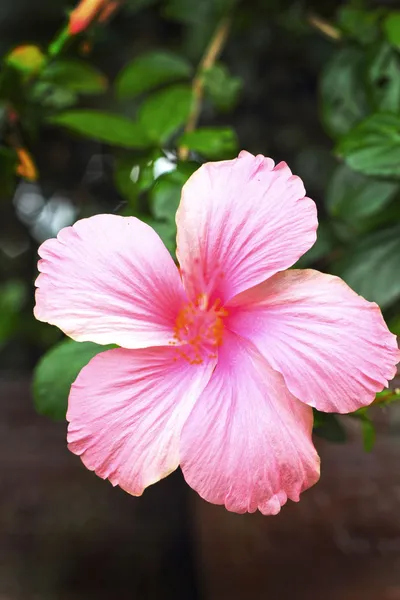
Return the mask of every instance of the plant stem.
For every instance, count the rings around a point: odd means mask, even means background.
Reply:
[[[193,80],[192,87],[193,98],[192,103],[192,108],[184,130],[186,134],[195,130],[201,110],[202,102],[204,95],[204,72],[211,68],[215,63],[222,51],[228,35],[231,22],[230,17],[225,17],[220,23],[214,33],[199,64],[196,75]],[[188,158],[189,150],[186,146],[181,146],[178,151],[179,160],[185,160]]]
[[[57,36],[55,40],[50,44],[48,48],[48,52],[49,56],[53,58],[57,56],[63,49],[65,45],[70,39],[70,35],[68,26],[67,24]]]
[[[308,17],[308,22],[316,29],[322,33],[327,37],[337,42],[342,36],[341,31],[335,27],[330,23],[324,19],[314,14],[310,14]]]

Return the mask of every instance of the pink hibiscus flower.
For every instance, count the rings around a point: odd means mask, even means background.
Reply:
[[[341,279],[312,270],[288,270],[316,241],[317,217],[315,203],[306,197],[302,181],[282,162],[276,166],[271,159],[242,152],[236,160],[204,164],[185,184],[177,214],[179,271],[157,234],[147,225],[135,218],[101,214],[78,222],[41,246],[35,308],[36,318],[54,324],[75,340],[122,346],[99,354],[81,371],[71,390],[67,417],[69,447],[89,469],[135,496],[180,466],[187,482],[205,499],[239,513],[258,510],[265,514],[276,514],[288,498],[298,502],[300,493],[319,479],[319,458],[312,442],[313,406],[322,411],[349,412],[369,404],[394,376],[399,355],[395,337],[388,331],[377,305],[358,296]]]

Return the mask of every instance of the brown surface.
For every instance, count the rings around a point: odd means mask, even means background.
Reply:
[[[146,491],[142,498],[134,498],[98,478],[83,467],[79,459],[66,450],[64,424],[52,422],[35,414],[29,392],[29,378],[4,378],[0,382],[0,600],[158,600],[172,598],[176,600],[195,600],[192,565],[187,536],[186,487],[178,473]]]
[[[65,426],[36,415],[31,404],[28,378],[3,379],[0,388],[0,479],[2,486],[0,498],[0,600],[165,600],[288,600],[400,600],[400,454],[399,417],[392,410],[389,425],[383,417],[375,450],[370,455],[364,452],[358,436],[347,445],[319,444],[322,461],[322,480],[316,487],[304,494],[299,504],[289,503],[277,517],[264,517],[259,514],[238,516],[201,501],[194,492],[190,494],[192,516],[186,514],[188,490],[178,473],[152,487],[139,499],[132,498],[85,470],[78,459],[65,448]],[[190,531],[192,522],[195,526],[194,545],[190,546]],[[192,546],[194,551],[196,574],[192,573]],[[197,596],[195,583],[201,589]]]
[[[197,515],[197,528],[199,539],[199,575],[202,581],[204,598],[210,600],[400,600],[400,439],[396,424],[396,415],[391,410],[391,427],[382,423],[375,450],[369,454],[364,453],[358,433],[350,444],[336,445],[323,442],[318,444],[322,462],[322,476],[319,484],[304,494],[299,504],[289,503],[277,517],[264,517],[259,514],[238,516],[192,497]]]

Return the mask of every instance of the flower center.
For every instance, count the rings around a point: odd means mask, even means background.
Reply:
[[[177,353],[192,364],[201,364],[204,358],[215,358],[217,355],[217,348],[222,344],[224,327],[223,319],[228,313],[221,305],[220,300],[216,300],[210,308],[208,305],[208,297],[202,294],[195,303],[190,302],[182,308],[177,317],[174,330],[174,340],[171,344],[176,345]]]

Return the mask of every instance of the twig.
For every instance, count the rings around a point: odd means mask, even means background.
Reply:
[[[308,17],[308,21],[313,27],[317,29],[329,38],[336,41],[341,39],[342,35],[339,29],[338,29],[324,19],[311,13]]]
[[[186,133],[194,131],[201,111],[201,107],[204,94],[204,72],[212,67],[220,55],[228,35],[231,22],[231,18],[227,17],[221,21],[209,43],[203,56],[199,64],[197,72],[193,80],[192,87],[192,92],[193,96],[192,103],[192,107],[184,131]],[[190,150],[185,146],[181,146],[178,151],[179,160],[186,160]]]

